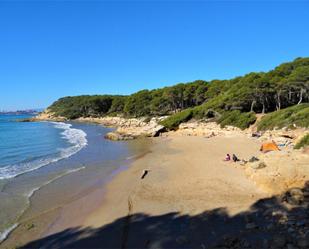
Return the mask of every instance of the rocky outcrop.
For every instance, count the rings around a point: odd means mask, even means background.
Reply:
[[[127,140],[131,140],[137,138],[130,135],[124,134],[120,134],[116,132],[110,132],[106,134],[105,137],[107,139],[115,141]]]
[[[156,118],[152,118],[149,120],[146,118],[130,118],[130,119],[119,117],[104,117],[100,118],[79,118],[78,121],[85,122],[91,122],[101,124],[108,127],[117,127],[116,131],[107,133],[105,137],[112,140],[129,140],[134,139],[140,137],[153,137],[157,136],[164,130],[164,126],[160,125],[159,122],[164,119],[164,117]]]
[[[309,178],[309,155],[297,150],[288,150],[275,151],[264,154],[258,155],[259,161],[246,163],[243,167],[247,176],[251,179],[263,190],[272,194],[279,194],[291,188],[302,188],[306,182]]]
[[[215,122],[209,122],[195,121],[191,121],[189,122],[180,124],[178,129],[176,133],[181,135],[192,136],[199,136],[210,137],[220,135],[230,136],[233,135],[238,134],[242,132],[239,128],[230,126],[224,127],[226,128],[222,128]]]
[[[55,115],[55,113],[50,111],[51,110],[47,109],[45,110],[36,116],[32,118],[21,120],[24,122],[28,122],[45,121],[52,121],[57,122],[68,121],[68,119],[67,118]]]

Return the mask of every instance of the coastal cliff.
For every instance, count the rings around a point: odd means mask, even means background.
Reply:
[[[257,160],[249,161],[250,158],[244,158],[239,163],[247,176],[255,182],[255,184],[269,193],[276,194],[286,191],[290,188],[303,186],[309,176],[308,166],[308,153],[306,147],[300,150],[295,150],[295,145],[305,136],[309,134],[308,128],[296,128],[292,129],[285,127],[257,132],[257,128],[258,122],[244,130],[233,126],[228,126],[222,127],[215,122],[208,120],[192,120],[180,124],[177,130],[171,131],[166,130],[164,126],[159,124],[167,117],[139,118],[109,117],[87,117],[74,120],[80,122],[87,122],[99,124],[108,127],[116,127],[115,131],[107,133],[105,138],[112,140],[129,140],[141,137],[154,137],[159,136],[162,132],[164,137],[201,137],[207,139],[215,137],[222,138],[233,138],[246,137],[256,142],[261,145],[268,142],[273,142],[279,145],[279,151],[273,151],[265,154],[257,153],[251,156],[257,156]],[[40,121],[44,120],[55,121],[69,121],[65,118],[56,116],[51,111],[47,110],[42,113],[33,119],[33,121]]]
[[[164,131],[164,126],[158,124],[167,117],[141,118],[133,118],[113,117],[108,117],[81,117],[73,120],[79,122],[86,122],[99,124],[108,127],[112,127],[117,129],[112,132],[107,133],[105,137],[111,140],[128,140],[135,139],[139,137],[155,137]],[[23,121],[52,121],[56,122],[71,121],[64,117],[58,116],[54,113],[48,109],[47,109],[35,117]]]
[[[97,123],[109,127],[114,127],[118,128],[113,132],[106,133],[106,138],[112,140],[129,140],[134,139],[140,137],[153,137],[157,136],[164,130],[164,126],[160,125],[159,122],[164,119],[164,117],[152,118],[148,121],[147,118],[129,118],[115,117],[111,117],[93,118],[90,117],[86,118],[80,118],[76,121],[84,122],[88,122]]]

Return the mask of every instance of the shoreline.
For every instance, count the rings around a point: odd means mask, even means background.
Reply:
[[[14,224],[13,229],[9,230],[6,238],[0,244],[0,248],[10,248],[16,246],[16,242],[24,240],[24,243],[17,243],[18,246],[24,244],[27,242],[41,238],[73,226],[82,226],[89,215],[89,213],[92,213],[105,202],[106,186],[116,178],[121,173],[129,169],[134,161],[143,157],[150,152],[144,152],[126,160],[133,160],[133,161],[124,166],[114,170],[110,176],[97,186],[93,186],[83,193],[81,193],[72,200],[68,200],[68,202],[61,205],[61,206],[46,210],[44,212],[30,218],[23,219]],[[28,224],[36,224],[32,231],[27,228]],[[25,235],[21,235],[25,233],[30,232],[30,234]],[[74,210],[78,210],[78,212],[71,212]],[[37,237],[37,233],[41,234]],[[31,207],[29,206],[27,210]]]
[[[224,141],[240,140],[240,146],[247,151],[243,152],[237,147],[235,152],[245,158],[255,151],[260,146],[252,140],[248,149],[248,138],[242,136],[226,138],[218,137],[207,139],[199,137],[183,137],[175,136],[165,138],[156,138],[152,148],[152,152],[143,157],[138,159],[126,170],[117,175],[105,188],[106,192],[104,199],[97,207],[85,220],[82,227],[71,227],[72,233],[85,233],[86,238],[97,231],[104,230],[110,226],[115,226],[110,235],[109,239],[105,238],[103,233],[102,243],[108,247],[119,248],[123,246],[143,247],[144,243],[148,243],[146,238],[135,239],[129,236],[123,237],[127,226],[134,222],[135,218],[129,217],[142,217],[149,217],[149,219],[170,215],[194,217],[208,211],[224,208],[230,217],[239,213],[246,212],[254,203],[263,198],[270,196],[257,188],[254,183],[246,177],[243,170],[236,164],[223,162],[221,156],[222,150],[218,150]],[[210,150],[207,155],[209,159],[202,168],[205,157],[199,158],[208,149]],[[232,149],[234,145],[225,142],[223,149]],[[50,246],[55,242],[43,239],[41,243]],[[175,243],[182,243],[182,236],[175,236]],[[144,169],[150,170],[145,178],[141,179]],[[65,231],[50,231],[46,238],[56,232],[61,233]],[[57,243],[65,245],[66,241],[60,239]],[[191,158],[193,154],[193,161],[191,165],[187,163]],[[77,247],[87,245],[77,242]],[[191,144],[200,145],[197,150]],[[222,177],[218,177],[218,172],[222,173]],[[88,246],[94,245],[90,240]],[[99,244],[98,238],[93,240]],[[206,142],[206,147],[201,146]]]
[[[49,191],[45,189],[52,189],[51,184],[44,185],[31,196],[29,201],[30,205],[18,220],[18,226],[11,230],[7,238],[0,243],[0,248],[11,248],[17,245],[20,245],[31,240],[40,238],[40,236],[44,236],[45,232],[55,225],[62,227],[78,224],[78,225],[82,224],[83,218],[89,212],[98,205],[97,204],[93,206],[91,203],[95,204],[97,201],[105,191],[104,186],[114,178],[120,172],[127,169],[131,164],[131,162],[148,153],[147,145],[151,141],[141,140],[129,142],[129,145],[120,145],[123,143],[115,143],[108,141],[103,143],[114,144],[117,146],[115,147],[114,145],[107,147],[107,151],[113,148],[119,148],[125,147],[129,154],[124,158],[118,158],[116,154],[120,155],[118,151],[114,156],[107,156],[106,166],[120,165],[108,173],[105,178],[100,178],[100,175],[106,175],[100,169],[100,164],[97,166],[87,165],[88,169],[83,164],[82,168],[88,170],[89,173],[79,172],[81,168],[71,170],[73,174],[68,175],[66,174],[56,177],[57,183],[53,181],[51,182],[53,186],[59,182],[65,183],[74,181],[75,176],[82,180],[85,175],[87,179],[92,173],[90,172],[100,170],[101,173],[96,177],[91,176],[92,181],[87,180],[90,187],[88,187],[82,192],[78,192],[78,195],[70,197],[69,199],[64,199],[60,196],[64,195],[59,192],[56,198],[60,205],[56,204],[52,204],[51,208],[43,209],[39,211],[31,211],[33,208],[33,201],[35,201],[34,205],[36,206],[45,192],[50,195]],[[85,212],[77,215],[70,216],[70,206],[74,207],[74,203],[84,204],[88,202],[90,204],[84,205]],[[61,220],[62,218],[67,216],[66,220],[63,224]],[[96,130],[101,131],[101,128],[91,128],[91,130]],[[94,127],[92,123],[82,123]],[[89,198],[89,201],[81,201],[82,199],[86,199]],[[96,136],[99,138],[101,133],[97,133]],[[67,165],[67,162],[59,162],[62,164]],[[72,217],[72,222],[67,219],[67,218]],[[142,146],[147,146],[142,149],[138,148]],[[76,210],[80,210],[77,204]],[[60,222],[55,220],[60,218]],[[99,139],[104,141],[103,137]],[[93,146],[97,146],[96,142]],[[40,196],[38,200],[37,194]],[[61,201],[59,202],[59,197]]]
[[[234,152],[242,158],[249,159],[252,155],[265,159],[259,152],[261,141],[249,137],[244,134],[232,131],[211,137],[183,135],[182,129],[180,132],[171,132],[162,137],[152,138],[151,153],[134,158],[127,168],[114,176],[104,187],[98,187],[96,194],[85,195],[84,201],[80,198],[76,205],[67,209],[70,215],[63,213],[61,217],[68,223],[48,229],[41,237],[47,237],[57,233],[61,233],[66,229],[75,230],[82,233],[88,229],[92,231],[104,229],[118,221],[122,224],[132,222],[127,217],[143,215],[150,217],[156,217],[172,213],[194,217],[208,211],[224,208],[230,217],[236,216],[251,209],[252,205],[262,199],[269,198],[273,193],[269,189],[261,187],[259,180],[261,171],[242,166],[238,164],[228,163],[222,161],[226,153]],[[90,203],[94,206],[93,210],[85,214],[84,219],[74,224],[67,220],[79,216],[78,212],[71,214],[71,210],[78,209],[80,203]],[[114,239],[126,244],[128,238],[123,241],[123,231],[113,233]],[[268,157],[278,159],[282,154],[270,153]],[[140,179],[145,169],[149,171],[144,180]],[[95,196],[105,196],[99,201],[95,198],[91,199],[90,195]],[[272,165],[268,165],[267,169],[272,170]],[[192,169],[185,164],[192,164]],[[217,177],[221,174],[224,180]],[[297,186],[301,187],[302,181]],[[280,188],[280,192],[285,190]]]

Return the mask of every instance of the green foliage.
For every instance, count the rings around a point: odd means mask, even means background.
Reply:
[[[106,95],[101,96],[97,95],[92,96],[84,95],[85,96],[68,97],[62,98],[52,104],[49,108],[51,111],[56,113],[56,115],[65,117],[70,119],[74,119],[80,117],[90,117],[88,116],[96,117],[107,113],[109,110],[115,97]]]
[[[237,110],[232,111],[224,112],[222,116],[219,118],[218,123],[222,126],[220,127],[224,127],[228,125],[237,127],[243,130],[247,128],[256,121],[256,117],[254,113],[251,112],[243,113]]]
[[[142,90],[130,96],[125,104],[124,109],[124,113],[130,116],[135,116],[137,117],[150,115],[150,107],[149,105],[152,98],[151,97],[148,90]]]
[[[284,109],[270,113],[264,116],[258,124],[258,130],[265,130],[270,129],[287,127],[290,128],[294,128],[294,124],[295,125],[299,127],[309,127],[309,104],[307,103],[303,104],[297,105]]]
[[[178,128],[179,124],[180,124],[189,120],[192,118],[192,110],[190,109],[188,109],[181,112],[175,114],[167,118],[160,123],[162,125],[169,130],[174,130]]]
[[[112,104],[108,112],[110,113],[108,114],[113,114],[122,113],[124,109],[124,107],[128,99],[128,97],[124,96],[114,96],[113,99]]]
[[[176,128],[175,124],[178,124],[191,118],[200,119],[213,118],[223,126],[228,125],[233,125],[243,129],[249,126],[255,119],[253,112],[258,113],[267,113],[285,109],[292,106],[309,102],[309,58],[298,58],[291,62],[285,63],[268,72],[253,72],[240,77],[228,80],[213,80],[210,82],[199,80],[187,83],[180,83],[173,86],[151,90],[143,90],[128,96],[118,96],[104,95],[67,97],[59,99],[48,108],[57,115],[73,119],[80,117],[101,117],[107,115],[120,115],[128,117],[157,116],[172,115],[166,122],[168,128]],[[307,126],[306,111],[292,115],[287,109],[287,113],[279,111],[283,116],[274,115],[275,121],[266,119],[259,125],[261,129],[270,127],[290,125],[294,123],[300,126]],[[280,120],[283,117],[288,121]],[[291,114],[292,118],[286,116]]]
[[[81,117],[99,117],[107,115],[115,115],[119,114],[125,116],[131,117],[154,116],[159,116],[166,115],[195,106],[202,104],[206,100],[205,95],[208,86],[207,82],[200,80],[185,84],[181,83],[174,86],[148,91],[150,90],[143,90],[128,96],[119,96],[103,95],[89,96],[87,95],[81,96],[60,98],[48,108],[57,115],[65,117],[69,119],[75,119]]]
[[[294,149],[299,149],[306,146],[309,146],[309,134],[305,135],[294,147]]]

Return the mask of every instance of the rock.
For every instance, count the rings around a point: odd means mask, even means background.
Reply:
[[[286,237],[283,235],[277,234],[275,235],[274,235],[272,243],[272,246],[275,248],[280,248],[285,246],[283,245],[285,245],[287,241],[286,242]]]
[[[124,135],[114,132],[110,132],[106,134],[105,137],[107,139],[115,141],[127,140],[131,140],[135,138],[134,137],[129,135]]]
[[[89,122],[101,124],[107,127],[117,127],[117,130],[110,134],[107,134],[106,138],[113,140],[128,140],[133,139],[139,137],[153,137],[158,136],[165,130],[164,126],[160,125],[159,122],[163,120],[167,117],[149,118],[131,118],[113,117],[109,117],[93,118],[89,117],[87,118],[79,118],[78,121],[85,122]]]
[[[304,199],[304,194],[302,190],[303,189],[297,188],[293,188],[289,190],[286,195],[285,198],[288,203],[292,205],[299,205],[303,203],[305,198]]]
[[[248,162],[252,163],[260,160],[256,157],[254,156],[248,160],[250,161]]]
[[[303,196],[304,194],[302,190],[303,189],[297,188],[293,188],[288,191],[291,196],[298,195],[299,195]]]
[[[300,205],[302,201],[302,199],[297,196],[293,196],[291,197],[287,197],[287,202],[292,205]]]
[[[261,163],[253,163],[251,164],[251,168],[256,169],[261,169],[266,167],[266,164],[263,162],[259,162]]]

